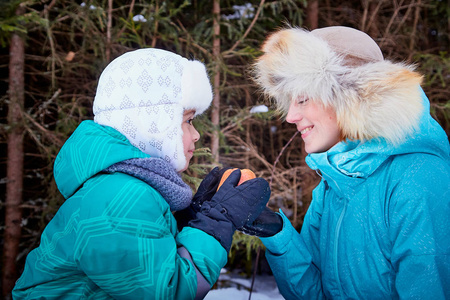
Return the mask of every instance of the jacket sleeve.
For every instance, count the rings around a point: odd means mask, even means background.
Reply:
[[[217,280],[221,268],[226,262],[226,252],[215,239],[202,232],[196,231],[184,234],[187,245],[192,238],[196,244],[195,249],[202,249],[202,253],[190,252],[193,261],[179,255],[177,249],[183,244],[176,240],[184,237],[177,237],[176,223],[168,205],[158,193],[143,182],[123,174],[116,174],[106,176],[127,176],[127,180],[118,180],[112,187],[110,183],[102,187],[104,183],[100,182],[86,194],[84,201],[88,207],[80,209],[80,219],[74,252],[77,265],[96,286],[116,299],[194,299],[197,291],[197,280],[196,267],[200,270],[203,276],[211,285]],[[88,201],[98,201],[95,206],[99,211],[94,210]],[[198,265],[194,266],[192,261]]]
[[[279,289],[282,295],[287,299],[325,299],[323,292],[320,269],[320,260],[319,239],[320,221],[322,209],[322,202],[320,196],[312,202],[305,217],[300,235],[295,229],[285,215],[281,212],[283,219],[283,229],[277,234],[271,237],[260,239],[266,247],[266,257],[276,280]],[[323,194],[323,184],[321,183],[313,193]]]
[[[429,159],[413,163],[404,173],[402,179],[393,190],[390,203],[389,216],[389,230],[392,247],[392,253],[391,262],[396,274],[395,287],[400,299],[450,299],[450,184],[449,180],[450,176],[448,162],[439,159]]]

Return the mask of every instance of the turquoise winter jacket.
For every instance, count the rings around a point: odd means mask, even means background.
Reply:
[[[380,140],[372,140],[365,143],[353,142],[341,142],[327,152],[311,154],[306,158],[307,165],[321,174],[322,180],[313,193],[313,198],[304,220],[301,233],[297,233],[283,214],[284,226],[281,232],[272,237],[261,239],[267,248],[267,258],[283,296],[288,299],[450,299],[450,164],[448,139],[444,131],[430,115],[428,98],[423,94],[426,110],[422,116],[419,130],[403,144],[395,147]]]
[[[192,299],[196,296],[197,281],[195,268],[191,261],[178,255],[177,249],[182,246],[188,250],[196,267],[212,287],[227,259],[227,253],[215,239],[202,231],[188,227],[179,232],[168,204],[156,190],[137,178],[121,173],[103,174],[104,169],[118,162],[133,158],[144,158],[148,156],[130,144],[125,137],[110,127],[103,127],[91,121],[84,121],[63,146],[55,161],[54,172],[56,182],[61,193],[67,199],[43,232],[40,245],[28,255],[24,271],[13,291],[14,299],[158,299]]]

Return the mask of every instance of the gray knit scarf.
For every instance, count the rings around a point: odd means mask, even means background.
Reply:
[[[137,178],[147,183],[159,192],[169,205],[172,212],[173,211],[182,210],[190,205],[192,197],[192,193],[191,189],[182,179],[180,175],[176,171],[171,164],[160,158],[136,158],[123,161],[115,164],[103,170],[108,173],[121,172]]]

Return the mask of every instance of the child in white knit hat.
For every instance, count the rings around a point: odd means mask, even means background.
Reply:
[[[281,231],[261,238],[267,250],[266,255],[282,295],[287,299],[450,299],[450,164],[448,136],[430,114],[430,104],[420,86],[422,78],[411,65],[385,60],[376,42],[366,34],[353,28],[333,26],[309,31],[297,28],[282,29],[269,36],[262,47],[263,54],[255,63],[256,80],[265,94],[273,98],[288,122],[294,124],[300,133],[307,153],[306,163],[323,178],[315,191],[299,234],[284,215],[280,213]],[[267,217],[260,216],[254,225],[253,233],[261,236],[258,229]]]
[[[233,172],[217,193],[211,193],[212,188],[216,191],[221,172],[216,168],[205,178],[194,198],[196,203],[203,204],[180,232],[172,212],[189,208],[192,194],[189,186],[181,180],[180,172],[185,171],[193,154],[199,135],[192,122],[194,117],[204,112],[210,105],[212,98],[211,86],[204,65],[197,61],[190,61],[174,53],[157,49],[140,49],[123,54],[110,63],[101,74],[94,102],[94,121],[83,121],[62,148],[56,159],[54,169],[55,181],[66,200],[42,234],[40,246],[28,255],[24,272],[14,288],[14,299],[64,298],[178,299],[202,299],[218,278],[221,269],[226,263],[233,233],[249,220],[254,220],[265,207],[270,195],[268,183],[259,177],[237,187],[241,172]]]

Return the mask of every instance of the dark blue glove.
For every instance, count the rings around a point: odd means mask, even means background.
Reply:
[[[248,223],[242,227],[237,229],[240,231],[248,235],[252,235],[260,237],[269,237],[274,235],[281,231],[283,226],[283,222],[282,217],[278,214],[272,211],[270,208],[266,207],[262,212],[252,223]]]
[[[199,212],[203,203],[206,201],[210,201],[214,195],[217,191],[218,186],[223,175],[230,167],[220,169],[216,166],[205,178],[201,183],[197,191],[197,192],[194,196],[191,204],[193,209],[197,212]]]
[[[216,192],[219,184],[224,172],[229,169],[229,167],[221,169],[215,167],[204,179],[200,184],[196,193],[193,198],[190,206],[180,211],[175,212],[174,215],[177,221],[177,225],[179,232],[187,225],[189,221],[195,218],[197,212],[199,212],[204,201],[210,201],[213,196]]]
[[[212,198],[208,201],[203,202],[200,211],[196,214],[196,218],[189,222],[189,226],[199,229],[209,234],[218,240],[228,252],[230,249],[233,235],[236,228],[240,228],[248,223],[252,223],[265,208],[271,193],[268,182],[261,178],[256,178],[245,182],[238,186],[237,185],[239,181],[241,173],[238,169],[231,173],[231,174]]]

